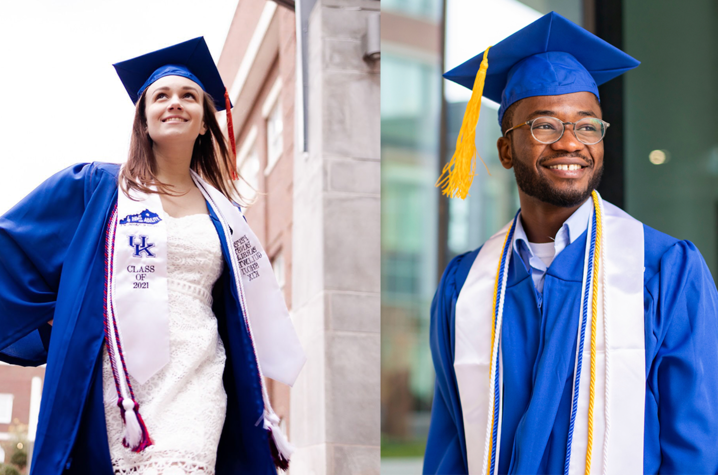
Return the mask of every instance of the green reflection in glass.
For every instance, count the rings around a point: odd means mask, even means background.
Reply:
[[[409,16],[422,18],[426,20],[439,21],[441,16],[441,11],[443,3],[442,0],[381,0],[381,7],[382,11],[392,12]]]
[[[440,100],[440,72],[438,64],[382,52],[382,239],[382,369],[382,445],[386,457],[416,455],[417,450],[422,451],[428,427],[428,415],[433,389],[433,373],[425,371],[431,362],[428,338],[430,304],[436,284],[437,195],[433,186],[438,168]]]

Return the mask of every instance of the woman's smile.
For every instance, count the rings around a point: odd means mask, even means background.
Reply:
[[[162,118],[162,122],[167,123],[184,123],[188,120],[178,116],[171,116],[163,119]]]

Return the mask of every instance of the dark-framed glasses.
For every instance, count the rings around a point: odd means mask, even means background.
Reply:
[[[508,129],[504,134],[505,137],[509,132],[526,125],[530,126],[532,136],[539,142],[545,144],[551,144],[556,142],[561,139],[565,131],[565,126],[569,124],[574,125],[574,133],[577,139],[582,143],[586,145],[593,145],[599,142],[604,138],[606,131],[610,124],[598,118],[585,118],[575,122],[563,122],[558,118],[547,116],[543,116],[528,121]]]

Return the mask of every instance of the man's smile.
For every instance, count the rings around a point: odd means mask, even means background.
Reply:
[[[554,165],[547,167],[551,169],[562,170],[578,170],[584,167],[580,166],[582,165],[575,164],[571,164],[565,165]]]
[[[551,158],[544,160],[539,163],[539,166],[546,170],[549,174],[558,178],[569,179],[577,179],[583,177],[590,168],[590,161],[585,159],[582,157],[561,157],[559,158]]]

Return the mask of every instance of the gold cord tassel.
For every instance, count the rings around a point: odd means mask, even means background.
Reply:
[[[475,172],[476,165],[475,158],[477,154],[475,143],[475,133],[480,114],[481,102],[488,65],[489,46],[485,52],[475,79],[471,97],[467,106],[457,141],[455,153],[452,158],[444,167],[440,176],[435,185],[441,188],[441,193],[450,198],[459,197],[463,199],[467,197]],[[490,175],[488,167],[481,157],[479,157]]]

